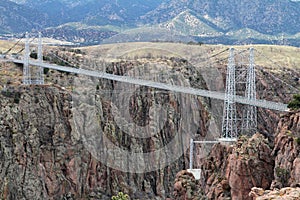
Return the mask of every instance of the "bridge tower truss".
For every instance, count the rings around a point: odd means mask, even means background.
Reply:
[[[255,101],[256,99],[256,83],[254,54],[254,49],[250,47],[249,63],[247,71],[247,77],[245,95],[246,96],[248,100],[252,100]],[[251,135],[255,133],[257,129],[257,107],[252,105],[245,105],[243,112],[242,132],[245,134]]]
[[[42,45],[42,36],[41,32],[39,32],[38,37],[38,47],[37,58],[39,63],[42,63],[43,62]],[[42,67],[38,67],[36,71],[36,77],[35,84],[44,84],[44,78],[43,71],[44,71]]]
[[[247,61],[245,61],[243,53],[239,53],[236,60],[233,47],[230,50],[227,69],[226,84],[224,104],[223,118],[222,123],[222,134],[220,140],[227,140],[227,141],[236,139],[239,133],[250,135],[254,134],[257,129],[257,107],[251,104],[241,107],[242,110],[241,117],[238,117],[236,101],[235,97],[236,97],[238,88],[244,90],[243,94],[250,101],[256,101],[256,85],[254,53],[254,49],[250,48],[249,56]],[[236,61],[239,62],[236,67]]]
[[[222,132],[221,139],[224,140],[228,140],[235,139],[238,135],[237,130],[237,126],[236,105],[235,99],[236,93],[236,87],[235,68],[234,49],[230,47],[230,50],[227,69],[226,84],[225,98],[224,103],[223,117],[222,124]]]
[[[23,84],[27,85],[34,84],[44,84],[44,81],[43,68],[38,66],[31,66],[29,65],[30,53],[30,48],[29,35],[30,34],[26,33],[25,46],[24,60],[23,75]],[[37,55],[38,63],[42,63],[43,62],[42,47],[42,37],[40,31],[38,37]]]

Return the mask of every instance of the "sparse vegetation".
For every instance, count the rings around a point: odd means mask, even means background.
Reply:
[[[12,89],[5,89],[7,90],[2,90],[1,93],[3,96],[13,99],[13,102],[17,104],[20,102],[21,94],[21,93]]]
[[[193,45],[200,45],[200,46],[204,44],[203,42],[197,42],[191,41],[186,44]]]
[[[80,49],[76,49],[78,48],[74,49],[68,49],[69,52],[74,52],[76,54],[80,54],[85,55],[87,54]]]
[[[191,45],[200,45],[200,46],[204,44],[203,42],[199,41],[200,42],[193,41],[185,42],[179,41],[165,40],[161,40],[155,39],[157,40],[153,40],[150,42],[161,43],[179,43],[179,44],[181,43]]]
[[[293,134],[292,133],[290,130],[287,130],[286,133],[286,135],[292,137]]]
[[[290,175],[290,172],[286,169],[278,167],[276,167],[275,170],[276,175],[280,180],[282,183],[287,182],[288,179]]]
[[[14,99],[14,103],[19,104],[20,100],[20,97],[19,96],[15,96]]]

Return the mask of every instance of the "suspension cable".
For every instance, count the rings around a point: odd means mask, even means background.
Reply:
[[[15,43],[5,52],[4,51],[4,55],[8,54],[12,49],[16,47],[21,40],[25,37],[24,33],[23,36]]]
[[[278,80],[284,84],[288,86],[293,89],[298,90],[296,91],[300,91],[300,89],[297,88],[284,81],[279,78],[268,72],[266,73],[270,74],[274,79]],[[266,56],[261,52],[255,49],[255,51],[259,53],[259,54],[265,58],[273,64],[282,69],[283,69],[285,68],[281,66],[277,63],[273,61],[269,58]],[[264,70],[262,71],[266,72],[266,70],[262,68],[259,69]]]

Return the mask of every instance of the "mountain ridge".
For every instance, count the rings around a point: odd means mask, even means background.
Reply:
[[[44,14],[26,6],[23,6],[7,0],[4,0],[0,1],[0,33],[25,32],[24,31],[42,27],[44,23],[48,21],[47,17]]]
[[[227,1],[223,0],[187,0],[183,1],[171,0],[157,0],[153,1],[147,0],[142,1],[138,0],[131,1],[129,5],[125,0],[120,0],[110,1],[106,0],[99,2],[95,0],[90,0],[86,1],[80,0],[54,0],[48,1],[36,0],[16,0],[10,1],[6,0],[4,1],[27,10],[27,15],[23,16],[24,21],[32,22],[31,26],[24,24],[24,28],[19,28],[17,20],[12,20],[14,15],[19,16],[12,10],[5,16],[11,16],[12,19],[2,19],[7,22],[0,23],[0,32],[5,33],[14,33],[23,32],[26,30],[37,29],[42,30],[45,35],[47,31],[60,33],[67,32],[72,35],[59,35],[56,37],[68,40],[71,38],[77,37],[76,34],[83,35],[80,39],[82,41],[96,44],[104,40],[113,35],[122,34],[122,32],[132,29],[154,28],[158,27],[165,28],[167,32],[172,26],[178,38],[187,37],[191,37],[196,41],[201,41],[209,43],[224,43],[228,44],[245,40],[246,37],[238,38],[238,34],[232,36],[232,33],[244,32],[242,30],[254,30],[252,32],[258,34],[248,35],[248,39],[255,43],[270,43],[275,41],[280,44],[279,37],[285,35],[289,45],[300,46],[300,39],[298,35],[300,32],[300,1],[284,0],[277,0],[273,1],[265,0],[242,1],[234,0]],[[68,29],[64,29],[71,23],[81,24],[85,27],[88,27],[86,33],[82,33],[82,28],[75,29],[71,34]],[[107,34],[99,33],[96,27],[109,26],[116,27],[114,31]],[[96,40],[90,39],[90,31],[97,32],[97,35],[105,35]],[[35,14],[35,18],[28,16],[28,13]],[[7,25],[10,21],[14,25]],[[150,39],[157,40],[157,36]],[[189,20],[194,21],[195,26]],[[5,10],[5,5],[1,5]],[[256,35],[261,35],[256,39]],[[134,39],[131,34],[129,37]]]

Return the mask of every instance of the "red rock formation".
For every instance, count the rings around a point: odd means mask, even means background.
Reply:
[[[210,199],[222,199],[226,197],[230,197],[230,187],[228,181],[225,176],[226,172],[226,167],[228,164],[228,156],[232,150],[232,147],[226,146],[219,144],[218,144],[213,147],[209,156],[205,161],[203,167],[203,172],[205,179],[204,184],[205,182],[205,192],[206,196]]]
[[[239,199],[251,199],[248,195],[252,187],[262,187],[266,189],[269,188],[273,179],[273,171],[274,161],[271,156],[271,149],[266,139],[261,134],[255,134],[252,138],[248,139],[245,137],[240,138],[237,143],[232,147],[228,146],[228,147],[218,144],[213,148],[209,157],[203,166],[206,179],[206,184],[205,190],[206,194],[209,199],[220,199],[229,198],[238,200]]]
[[[185,170],[184,170],[177,173],[174,185],[173,200],[199,200],[204,198],[203,194],[201,193],[201,189],[198,184],[199,184],[198,181],[196,181],[192,173],[190,173]]]
[[[265,194],[264,190],[271,188],[280,188],[288,186],[300,186],[300,112],[291,112],[282,116],[275,135],[275,144],[274,149],[263,136],[259,134],[255,134],[252,138],[248,139],[242,137],[232,148],[223,146],[219,144],[214,146],[210,154],[209,158],[205,161],[203,166],[206,179],[206,184],[205,191],[208,198],[213,199],[222,199],[230,197],[232,199],[250,199],[254,198],[261,199],[266,199],[271,196],[261,197],[257,196]],[[277,198],[281,199],[277,196],[283,195],[282,191],[276,196],[277,192],[269,192]],[[288,194],[284,197],[288,199],[297,199],[293,195]],[[253,189],[250,197],[248,195],[252,187],[258,187],[262,188],[261,190]],[[283,191],[290,191],[290,188]]]

